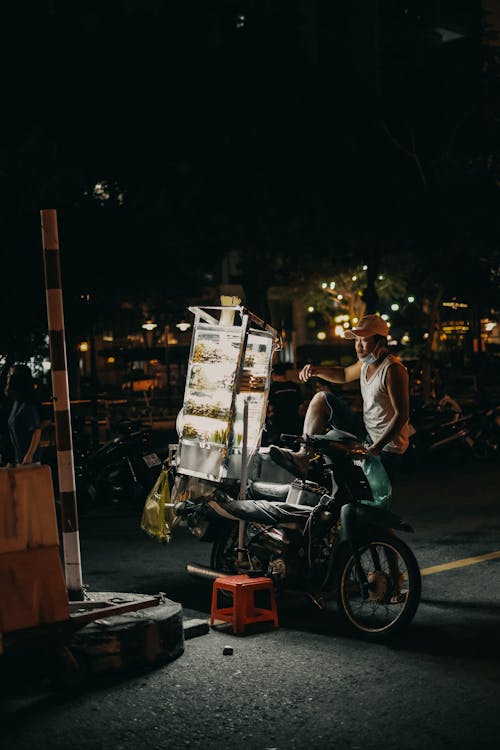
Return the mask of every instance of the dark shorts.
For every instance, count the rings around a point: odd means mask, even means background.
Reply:
[[[330,410],[330,416],[327,423],[332,427],[355,435],[361,442],[371,444],[372,440],[368,434],[363,421],[362,415],[354,411],[351,407],[343,398],[331,393],[324,393]],[[380,457],[391,481],[401,461],[401,454],[393,453],[386,451],[382,451]]]
[[[360,441],[364,442],[368,437],[366,429],[361,414],[355,412],[352,408],[343,398],[332,393],[325,393],[325,397],[330,410],[330,416],[327,423],[332,427],[355,435]]]

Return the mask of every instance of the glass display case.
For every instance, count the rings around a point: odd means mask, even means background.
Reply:
[[[259,447],[266,414],[273,354],[277,341],[277,332],[244,307],[193,307],[188,309],[195,315],[183,406],[178,422],[179,440],[176,463],[178,472],[217,482],[240,479],[242,451],[254,452]],[[246,447],[243,444],[245,403],[247,407]]]

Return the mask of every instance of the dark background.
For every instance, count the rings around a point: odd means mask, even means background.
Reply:
[[[249,307],[265,315],[267,288],[274,283],[288,284],[290,272],[304,276],[320,263],[369,262],[367,301],[373,307],[374,276],[385,262],[395,267],[399,253],[410,254],[416,282],[427,289],[443,283],[451,294],[467,295],[490,311],[498,280],[499,84],[498,61],[488,41],[495,38],[494,21],[475,0],[421,1],[363,0],[335,4],[327,0],[187,0],[181,3],[159,0],[47,1],[12,3],[2,11],[3,106],[0,127],[0,214],[3,290],[1,309],[3,351],[38,346],[35,332],[45,327],[39,209],[58,209],[68,327],[78,327],[80,293],[92,292],[104,319],[113,300],[127,296],[163,295],[165,305],[178,309],[203,286],[219,282],[221,257],[234,248],[242,254],[242,279]]]

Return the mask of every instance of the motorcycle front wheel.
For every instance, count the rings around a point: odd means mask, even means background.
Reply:
[[[421,578],[418,564],[411,550],[403,541],[390,535],[380,535],[359,548],[356,556],[350,551],[346,553],[339,566],[337,577],[337,603],[340,616],[349,633],[370,641],[381,641],[399,632],[410,623],[417,610],[421,593]]]

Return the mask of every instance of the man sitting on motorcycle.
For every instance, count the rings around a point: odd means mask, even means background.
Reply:
[[[318,392],[313,396],[306,413],[304,423],[304,435],[324,434],[328,427],[335,428],[351,433],[364,443],[370,456],[380,456],[387,473],[391,478],[401,456],[409,445],[409,380],[406,368],[398,358],[388,353],[387,337],[389,331],[387,323],[378,315],[372,314],[364,316],[357,326],[345,332],[345,337],[354,340],[358,361],[347,367],[328,367],[306,364],[299,374],[299,379],[306,383],[312,376],[334,383],[348,383],[359,379],[363,404],[363,414],[358,414],[340,397],[330,392]],[[308,448],[302,446],[297,452],[271,445],[270,454],[274,461],[296,475],[307,476],[309,457]]]

